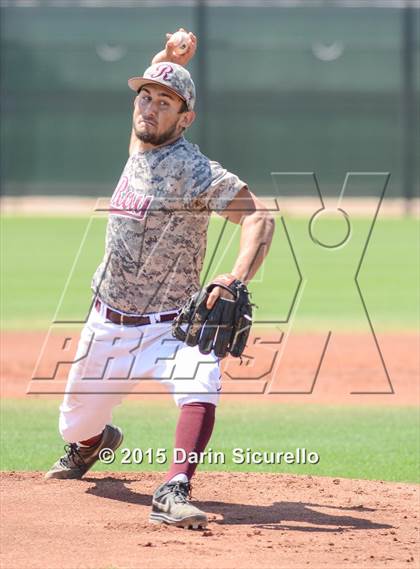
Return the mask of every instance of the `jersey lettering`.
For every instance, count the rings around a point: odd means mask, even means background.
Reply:
[[[143,220],[153,200],[153,196],[146,196],[128,188],[128,177],[123,175],[117,186],[111,199],[110,206],[110,214],[123,215],[139,220]]]

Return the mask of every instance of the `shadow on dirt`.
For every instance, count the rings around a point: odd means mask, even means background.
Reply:
[[[370,530],[393,529],[392,525],[373,522],[366,518],[357,518],[347,514],[332,514],[320,512],[316,508],[322,509],[335,510],[341,513],[352,511],[363,512],[374,512],[374,509],[361,506],[354,506],[348,507],[332,505],[328,503],[321,504],[298,502],[275,502],[268,506],[258,506],[249,504],[231,503],[216,501],[194,501],[195,505],[209,514],[214,514],[223,518],[214,521],[221,525],[248,525],[254,528],[274,530],[285,530],[309,532],[344,532],[348,530]],[[121,480],[109,477],[103,478],[88,477],[83,480],[96,485],[86,490],[86,494],[92,494],[99,497],[149,507],[151,503],[151,495],[134,492],[127,486],[135,481],[127,480]],[[311,525],[293,525],[297,523]]]

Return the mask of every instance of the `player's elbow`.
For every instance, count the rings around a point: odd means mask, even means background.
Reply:
[[[255,222],[264,227],[263,233],[271,237],[274,233],[275,227],[275,219],[272,213],[261,199],[254,198],[254,202],[256,206],[256,209],[253,215]]]
[[[256,243],[269,249],[275,230],[275,219],[271,212],[265,208],[261,208],[253,213],[252,215],[245,218],[242,227],[243,231],[247,233],[252,239]]]
[[[265,237],[264,241],[265,241],[267,248],[267,252],[270,247],[273,237],[275,229],[276,223],[275,224],[275,219],[271,212],[267,212],[265,216]]]
[[[275,218],[271,212],[267,210],[266,211],[265,218],[265,222],[267,229],[267,231],[271,237],[273,236],[275,229],[276,224],[275,222]]]
[[[261,228],[260,232],[264,235],[265,240],[271,241],[275,230],[275,219],[273,215],[269,210],[264,207],[256,212],[255,213],[255,221],[259,224]]]

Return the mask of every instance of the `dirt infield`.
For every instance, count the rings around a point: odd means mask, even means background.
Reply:
[[[193,493],[196,504],[210,514],[210,523],[206,531],[195,531],[149,525],[148,516],[152,492],[161,479],[160,473],[126,474],[91,474],[81,481],[44,481],[40,473],[3,473],[2,478],[2,513],[3,517],[1,567],[5,569],[174,569],[178,568],[225,569],[328,567],[389,568],[418,567],[418,488],[412,485],[290,475],[230,473],[197,473]]]
[[[195,478],[193,496],[199,506],[211,515],[207,531],[193,531],[149,525],[148,518],[152,492],[162,479],[160,473],[91,473],[82,481],[44,481],[42,473],[1,473],[1,569],[14,569],[205,569],[304,568],[386,568],[418,567],[418,519],[419,487],[414,485],[320,477],[254,473],[198,473]],[[325,338],[319,334],[300,334],[291,339],[283,366],[272,359],[282,342],[274,336],[255,337],[244,365],[227,360],[224,364],[224,400],[241,399],[263,403],[275,398],[285,402],[397,405],[417,405],[419,398],[419,352],[417,336],[413,333],[380,335],[378,339],[394,393],[390,394],[388,384],[370,336],[361,334],[332,334],[315,384],[313,376]],[[56,397],[63,388],[68,366],[64,365],[55,380],[30,381],[46,332],[8,332],[3,334],[1,355],[2,397]],[[74,352],[76,341],[67,343],[65,335],[55,335],[52,347],[69,343],[69,360]],[[46,351],[43,361],[44,369],[51,369],[55,362],[56,351]],[[307,391],[312,384],[312,393],[267,393],[267,386],[279,391]],[[389,391],[385,394],[354,395],[354,391]],[[144,393],[133,397],[162,398],[158,394]]]
[[[248,357],[241,366],[237,359],[229,358],[223,365],[223,393],[227,400],[231,398],[258,401],[278,399],[283,402],[397,405],[418,405],[420,389],[418,379],[420,372],[419,341],[416,333],[385,334],[377,336],[386,367],[386,373],[372,338],[366,334],[332,334],[317,377],[314,382],[326,336],[319,334],[301,334],[289,339],[282,358],[280,359],[281,349],[285,340],[280,341],[278,332],[258,338],[254,337],[250,347],[246,352]],[[44,393],[52,393],[56,397],[63,393],[69,365],[62,365],[54,380],[30,381],[46,335],[45,332],[8,332],[2,334],[2,348],[0,356],[1,372],[1,397],[49,397]],[[76,348],[78,335],[76,334],[70,343],[67,336],[55,335],[49,349],[45,351],[39,371],[48,373],[55,368],[57,353],[56,346],[60,347],[66,342],[70,347],[66,357],[70,360]],[[156,382],[144,382],[141,393],[129,397],[161,398],[156,392],[162,392]]]

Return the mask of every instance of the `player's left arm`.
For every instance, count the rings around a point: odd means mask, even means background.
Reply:
[[[240,247],[238,256],[231,273],[234,277],[247,284],[257,272],[270,248],[275,228],[275,219],[264,203],[251,193],[247,186],[244,186],[226,208],[218,213],[223,217],[233,223],[241,225]],[[207,305],[210,309],[219,297],[229,297],[229,293],[217,286],[211,293]]]

